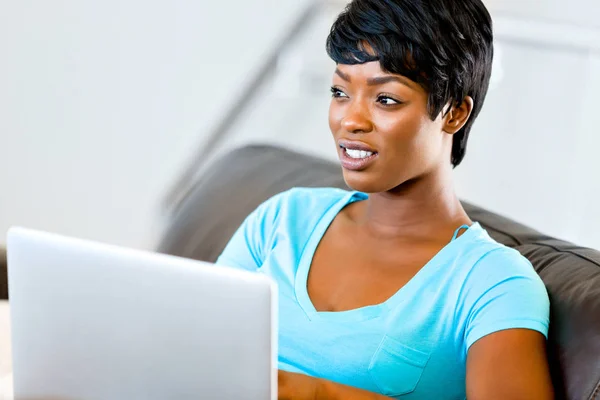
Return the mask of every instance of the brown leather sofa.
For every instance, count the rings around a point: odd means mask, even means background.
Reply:
[[[471,218],[479,222],[498,241],[515,248],[530,260],[545,283],[551,298],[551,323],[548,345],[551,368],[558,399],[587,400],[600,400],[600,252],[580,247],[548,236],[515,222],[470,204],[464,204]],[[338,165],[308,156],[269,146],[249,146],[229,153],[211,165],[174,211],[172,221],[158,250],[165,253],[214,262],[234,232],[248,214],[263,201],[276,194],[293,187],[345,187]]]

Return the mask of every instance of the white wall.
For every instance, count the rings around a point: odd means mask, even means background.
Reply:
[[[596,0],[571,0],[567,1],[563,0],[482,0],[495,15],[501,15],[505,14],[523,18],[563,23],[574,25],[583,25],[595,27],[600,27],[600,3]]]
[[[577,51],[553,51],[548,48],[537,49],[527,45],[511,42],[502,44],[503,54],[504,80],[491,92],[486,105],[474,129],[465,161],[456,171],[461,195],[468,199],[531,225],[545,232],[577,242],[600,248],[597,224],[600,219],[600,210],[591,207],[592,192],[600,189],[597,173],[600,169],[600,138],[596,128],[600,121],[595,111],[599,106],[600,79],[599,56]]]
[[[0,0],[0,243],[4,242],[4,233],[10,225],[16,224],[135,247],[150,247],[159,231],[157,227],[159,204],[166,189],[233,99],[237,97],[250,75],[307,3],[303,0],[156,1],[124,0],[26,0],[16,1]]]

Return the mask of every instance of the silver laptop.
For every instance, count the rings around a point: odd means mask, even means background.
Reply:
[[[262,275],[180,258],[133,250],[19,228],[9,230],[7,245],[12,335],[14,391],[15,399],[91,400],[240,399],[275,399],[277,395],[277,357],[276,288],[270,279]]]

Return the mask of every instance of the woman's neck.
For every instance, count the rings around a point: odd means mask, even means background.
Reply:
[[[453,230],[464,224],[472,224],[463,208],[455,192],[451,168],[444,167],[432,173],[405,183],[391,191],[371,194],[356,217],[357,221],[379,237],[393,238],[412,237],[410,238],[427,237],[433,238],[445,233],[448,229]]]

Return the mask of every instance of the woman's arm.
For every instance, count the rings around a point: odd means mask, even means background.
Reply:
[[[280,370],[278,378],[278,400],[336,400],[340,399],[351,400],[389,400],[389,398],[378,394],[360,389],[305,375],[283,371]]]
[[[542,334],[533,330],[521,329],[509,329],[491,334],[480,339],[474,343],[468,351],[466,384],[467,400],[550,400],[554,398],[553,389],[550,376],[546,353],[546,340]]]
[[[554,396],[546,355],[546,339],[541,333],[527,329],[507,329],[486,336],[478,340],[470,347],[467,358],[467,369],[466,388],[468,400],[552,400]],[[278,400],[335,400],[339,399],[356,400],[390,400],[387,397],[360,389],[309,376],[279,370],[279,384]]]
[[[546,352],[546,338],[549,326],[550,301],[544,284],[528,260],[512,249],[500,248],[485,255],[472,270],[465,281],[460,302],[459,314],[465,323],[465,346],[467,350],[466,381],[467,400],[493,400],[497,399],[510,400],[524,399],[531,400],[548,400],[554,398]]]

